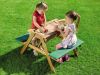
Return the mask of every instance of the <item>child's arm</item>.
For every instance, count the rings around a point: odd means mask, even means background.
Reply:
[[[44,16],[45,20],[43,24],[42,23],[42,28],[43,32],[47,32],[49,30],[45,29],[46,23],[46,16],[44,12]]]
[[[46,21],[47,23],[46,18],[46,14],[44,13],[45,22],[44,23],[44,28],[46,25]]]
[[[46,25],[46,16],[44,11],[44,16],[45,20],[43,24],[42,25],[43,29]]]
[[[64,30],[65,39],[67,36],[68,36],[71,31],[69,28],[68,30]]]
[[[71,31],[70,29],[66,30],[63,31],[59,29],[58,31],[60,31],[60,33],[64,40],[65,37],[66,38]]]
[[[57,32],[58,30],[63,38],[65,37],[64,33],[61,29],[57,28]]]
[[[46,32],[47,30],[43,27],[42,27],[36,22],[36,18],[37,17],[33,16],[33,20],[34,24],[40,31],[41,32]]]
[[[35,26],[39,29],[41,28],[41,25],[40,27],[36,21],[36,17],[34,15],[33,17],[33,21]]]
[[[39,25],[36,21],[36,17],[34,16],[33,16],[33,20],[34,24],[41,32],[45,32],[45,29]]]

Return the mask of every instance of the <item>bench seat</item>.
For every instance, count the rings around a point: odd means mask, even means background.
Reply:
[[[62,57],[68,53],[69,52],[75,49],[83,43],[83,41],[79,39],[78,39],[76,44],[70,49],[64,49],[56,50],[49,54],[50,57],[54,59],[57,59]]]

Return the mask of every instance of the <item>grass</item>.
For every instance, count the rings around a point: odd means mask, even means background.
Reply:
[[[81,39],[85,41],[85,42],[81,49],[79,51],[79,55],[78,59],[72,58],[71,58],[70,62],[64,62],[63,64],[59,64],[55,62],[54,63],[56,71],[56,73],[53,73],[51,72],[48,64],[46,58],[45,58],[41,55],[37,57],[35,57],[31,51],[26,52],[24,55],[20,55],[19,52],[21,44],[17,42],[16,42],[15,38],[27,32],[27,30],[31,24],[32,17],[32,13],[36,4],[39,1],[37,0],[0,0],[0,75],[100,75],[100,41],[99,43],[100,37],[100,25],[99,27],[100,21],[100,17],[99,19],[100,13],[100,0],[46,0],[48,4],[49,8],[49,9],[46,15],[47,16],[47,20],[50,20],[56,18],[64,18],[65,11],[66,12],[70,10],[74,10],[81,14],[81,19],[79,33],[76,35]],[[50,50],[54,50],[54,46],[59,42],[59,38],[55,38],[49,42],[48,45],[48,49]]]

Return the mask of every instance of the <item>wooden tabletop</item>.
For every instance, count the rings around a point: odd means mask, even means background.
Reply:
[[[61,20],[55,19],[47,23],[46,27],[45,28],[49,31],[45,33],[41,33],[37,31],[40,35],[44,36],[44,38],[46,38],[48,40],[54,37],[54,35],[55,37],[57,33],[56,30],[57,32],[57,27],[61,25],[64,25],[62,21],[61,23]]]

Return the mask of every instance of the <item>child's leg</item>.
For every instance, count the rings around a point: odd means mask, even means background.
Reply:
[[[35,40],[37,39],[35,38],[33,38],[32,41],[32,45],[36,46]],[[34,55],[37,56],[38,56],[38,54],[34,49],[33,51]]]
[[[59,43],[59,44],[56,45],[56,49],[60,49],[64,47]]]
[[[70,59],[69,55],[65,55],[63,58],[63,61],[69,61]]]
[[[63,63],[63,58],[60,58],[56,60],[57,62],[62,63]]]
[[[62,63],[65,61],[69,61],[70,59],[71,58],[67,55],[64,56],[56,60],[57,62]]]
[[[56,48],[57,50],[63,48],[61,44],[60,43],[56,45]],[[64,59],[60,58],[56,60],[57,62],[62,63],[64,61],[62,60]]]

